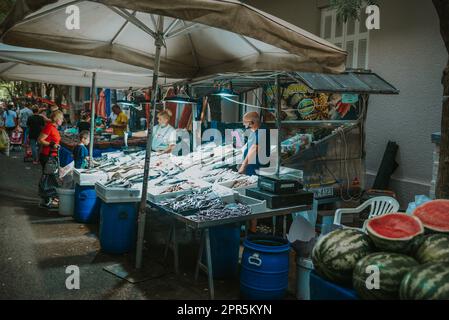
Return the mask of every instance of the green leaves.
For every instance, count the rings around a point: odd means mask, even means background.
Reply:
[[[332,8],[337,10],[337,16],[340,21],[346,22],[350,19],[359,20],[361,11],[365,9],[369,5],[378,5],[379,0],[330,0],[330,4]]]
[[[2,22],[7,15],[11,9],[15,2],[15,0],[1,0],[0,3],[0,23]]]

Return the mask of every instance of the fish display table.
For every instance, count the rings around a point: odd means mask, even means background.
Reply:
[[[196,266],[195,279],[198,279],[199,271],[201,269],[206,272],[208,276],[209,294],[211,299],[215,299],[212,258],[211,250],[210,228],[219,226],[228,225],[234,223],[245,223],[253,219],[262,219],[283,216],[285,220],[287,216],[297,212],[310,210],[312,205],[302,205],[298,206],[274,209],[266,209],[260,212],[250,214],[236,217],[218,219],[207,221],[197,221],[192,219],[192,216],[184,215],[168,209],[153,201],[147,201],[149,208],[154,208],[168,215],[173,218],[173,221],[167,246],[173,250],[174,258],[174,264],[175,272],[179,273],[179,262],[178,247],[175,224],[178,221],[185,223],[188,227],[201,230],[201,239],[199,252]],[[206,265],[203,264],[201,260],[204,248],[206,251]],[[286,231],[284,228],[284,238]]]
[[[62,135],[60,143],[59,159],[61,167],[63,167],[73,161],[73,151],[77,144],[79,144],[79,141],[77,137],[72,135]],[[93,155],[94,159],[100,157],[105,153],[113,152],[121,149],[124,147],[124,143],[123,139],[115,139],[117,140],[105,141],[96,140],[94,144]],[[137,147],[144,147],[146,143],[146,138],[138,137],[133,137],[128,139],[128,146]]]

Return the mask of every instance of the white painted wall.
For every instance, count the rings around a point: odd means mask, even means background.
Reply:
[[[402,92],[397,96],[371,96],[368,114],[366,132],[368,186],[371,184],[378,169],[388,140],[396,141],[400,147],[397,161],[401,165],[393,177],[392,186],[398,194],[403,208],[417,194],[428,194],[432,172],[432,158],[433,146],[430,140],[431,133],[440,131],[441,111],[441,103],[443,90],[440,80],[448,56],[439,33],[438,17],[431,0],[381,0],[381,29],[370,33],[369,67],[396,87]],[[246,0],[245,2],[299,26],[308,31],[319,35],[320,12],[318,7],[326,3],[326,0],[280,0],[276,1],[256,0]]]
[[[407,202],[417,190],[428,193],[432,174],[432,158],[433,146],[430,141],[430,137],[433,132],[440,131],[442,98],[443,88],[441,84],[441,78],[448,56],[439,32],[438,16],[430,0],[382,0],[381,5],[381,30],[370,32],[370,67],[393,84],[401,91],[399,96],[372,96],[368,113],[367,130],[367,168],[369,172],[377,172],[386,144],[390,140],[396,141],[400,146],[397,161],[401,164],[394,176],[396,186],[403,202]]]

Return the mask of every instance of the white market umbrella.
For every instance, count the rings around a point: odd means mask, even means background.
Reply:
[[[65,85],[86,87],[90,87],[92,82],[92,73],[83,71],[34,65],[17,62],[4,61],[0,62],[0,79],[12,81],[17,81],[17,80],[33,82],[41,82]],[[146,88],[151,87],[152,77],[140,77],[124,76],[113,74],[96,73],[96,87],[116,89],[123,89],[131,87],[136,88]],[[0,60],[4,59],[0,55]]]
[[[99,0],[95,1],[45,0],[18,0],[13,9],[1,27],[3,43],[110,59],[154,70],[152,102],[154,106],[157,95],[157,80],[160,72],[175,78],[192,78],[223,72],[269,71],[303,71],[337,73],[344,71],[346,54],[343,50],[316,36],[286,22],[238,1],[226,0],[151,0]],[[142,199],[140,204],[136,267],[141,267],[146,205],[152,134],[155,110],[153,106],[151,124],[148,131]],[[70,30],[65,26],[69,15],[65,11],[72,4],[80,14],[80,29]]]
[[[91,141],[94,141],[95,115],[95,93],[96,87],[110,88],[114,89],[127,88],[131,87],[136,88],[147,88],[151,86],[153,77],[153,72],[145,68],[130,65],[109,59],[95,58],[51,51],[36,49],[13,46],[0,43],[0,79],[13,81],[18,80],[36,82],[43,82],[64,85],[91,87],[91,106],[92,110],[91,125]],[[160,83],[172,82],[176,79],[168,79],[160,78]],[[93,151],[93,143],[89,145],[91,154]]]

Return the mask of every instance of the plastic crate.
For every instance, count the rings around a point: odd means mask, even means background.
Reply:
[[[313,300],[359,300],[356,293],[353,289],[347,288],[328,281],[319,276],[313,271],[310,274],[310,299]]]

